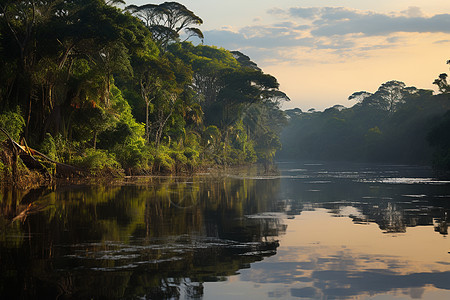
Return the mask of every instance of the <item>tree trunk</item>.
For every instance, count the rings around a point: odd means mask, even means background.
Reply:
[[[32,98],[30,93],[27,103],[28,101],[27,105],[26,122],[24,132],[24,136],[27,141],[29,138],[29,129],[31,117],[32,105]]]
[[[173,107],[172,107],[170,112],[164,120],[163,117],[163,113],[161,112],[159,124],[159,127],[158,127],[155,139],[156,148],[158,149],[159,147],[162,136],[163,130],[165,126],[165,125],[172,114],[173,112]]]
[[[97,135],[97,131],[94,131],[94,137],[93,146],[95,152],[96,149]]]
[[[150,101],[146,100],[146,122],[145,133],[145,137],[147,144],[149,141],[149,102]]]

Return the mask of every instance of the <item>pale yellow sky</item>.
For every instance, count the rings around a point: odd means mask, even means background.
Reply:
[[[447,72],[449,66],[445,64],[450,57],[450,43],[435,44],[434,41],[445,38],[445,34],[403,34],[405,38],[405,44],[394,48],[376,50],[364,56],[354,56],[342,61],[335,61],[335,55],[326,51],[315,51],[306,57],[300,48],[297,52],[299,63],[268,63],[263,66],[264,71],[275,76],[280,82],[280,88],[290,96],[292,101],[282,106],[286,108],[299,107],[303,109],[315,108],[321,110],[336,104],[350,106],[355,104],[347,99],[353,92],[365,90],[373,93],[381,84],[390,80],[399,80],[404,82],[409,86],[436,90],[432,83],[440,73]]]

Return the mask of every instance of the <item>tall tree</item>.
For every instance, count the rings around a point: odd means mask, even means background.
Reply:
[[[197,26],[203,23],[202,19],[196,15],[182,4],[175,2],[165,2],[161,4],[148,4],[140,6],[134,5],[127,6],[126,9],[143,20],[152,33],[153,39],[156,40],[164,50],[170,42],[178,40],[182,31],[185,31],[188,37],[187,38],[194,36],[203,40],[203,34],[200,29],[190,26]]]
[[[170,63],[167,58],[161,57],[156,57],[150,58],[142,58],[135,61],[135,75],[137,78],[142,99],[145,103],[146,110],[145,115],[145,137],[146,141],[150,141],[150,124],[149,119],[151,102],[161,95],[161,90],[167,87],[168,83],[175,80],[175,76],[171,68]]]
[[[354,93],[347,99],[352,100],[357,100],[360,105],[374,108],[375,109],[388,112],[392,114],[396,111],[400,105],[405,103],[406,99],[418,92],[418,89],[414,87],[406,87],[405,83],[399,81],[393,80],[382,84],[374,94],[364,91]]]
[[[440,92],[440,93],[445,94],[446,94],[450,93],[450,85],[447,81],[448,75],[445,73],[443,73],[439,75],[439,77],[432,83],[436,85],[437,85]],[[450,60],[447,60],[446,64],[450,64]]]
[[[36,51],[37,37],[37,33],[44,22],[50,18],[52,9],[57,1],[21,1],[5,0],[0,3],[0,26],[3,48],[3,53],[7,59],[13,62],[16,68],[16,72],[11,95],[13,97],[15,105],[20,104],[26,112],[26,119],[25,136],[28,136],[28,132],[31,116],[32,105],[34,94],[32,73],[38,59]]]
[[[439,77],[432,83],[438,86],[439,92],[443,94],[447,94],[450,93],[450,85],[447,81],[448,75],[445,73],[443,73],[439,75]]]

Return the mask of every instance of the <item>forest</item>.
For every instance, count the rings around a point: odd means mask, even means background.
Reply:
[[[289,125],[283,130],[282,139],[283,148],[279,153],[279,158],[331,161],[346,161],[432,165],[437,171],[450,171],[450,87],[447,81],[447,73],[442,73],[433,83],[439,88],[439,93],[435,96],[432,91],[409,86],[400,81],[394,80],[383,83],[376,92],[358,91],[349,96],[348,100],[356,102],[353,106],[347,108],[341,105],[336,105],[321,112],[311,109],[305,112],[298,109],[287,110]]]
[[[0,142],[17,141],[27,152],[42,154],[37,162],[47,174],[55,174],[55,164],[75,166],[92,174],[143,174],[189,172],[208,165],[239,165],[258,161],[270,162],[281,147],[279,134],[287,119],[280,106],[283,101],[289,101],[288,96],[280,90],[276,77],[264,73],[246,54],[203,44],[202,19],[182,4],[175,2],[126,6],[123,0],[73,0],[23,1],[1,0],[0,8],[0,126],[5,132],[0,134]],[[1,173],[5,176],[14,172],[2,153]]]

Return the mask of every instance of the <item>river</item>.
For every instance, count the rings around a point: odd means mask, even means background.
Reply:
[[[257,168],[231,170],[222,174],[200,174],[190,177],[153,177],[131,178],[100,184],[60,185],[24,193],[8,189],[3,193],[0,204],[0,299],[309,299],[450,299],[450,241],[448,237],[448,224],[450,220],[450,182],[436,180],[429,168],[420,166],[279,162],[277,171],[266,174]]]

